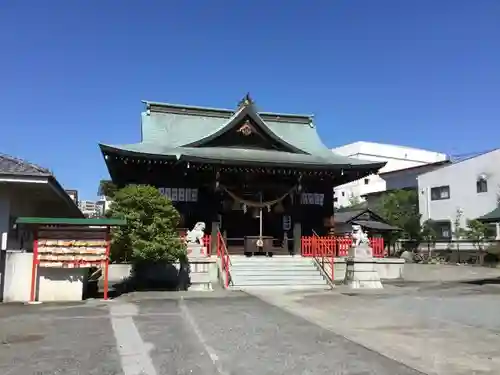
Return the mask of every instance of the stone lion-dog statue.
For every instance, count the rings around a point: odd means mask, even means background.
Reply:
[[[369,246],[369,241],[367,233],[363,231],[362,227],[359,225],[352,225],[352,230],[351,234],[353,241],[353,246],[357,247],[364,244]]]
[[[198,244],[202,246],[204,246],[204,241],[203,239],[204,235],[204,231],[206,227],[204,222],[197,222],[193,228],[193,229],[187,232],[186,236],[186,240],[187,244]]]

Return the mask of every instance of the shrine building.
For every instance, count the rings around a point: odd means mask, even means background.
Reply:
[[[140,143],[120,145],[99,144],[112,180],[119,188],[128,184],[146,184],[154,186],[171,199],[181,215],[181,228],[191,228],[198,222],[206,222],[206,234],[212,234],[212,242],[218,232],[222,233],[231,254],[241,252],[247,238],[262,238],[279,253],[300,253],[300,236],[315,234],[322,235],[334,232],[333,188],[377,172],[386,163],[364,161],[335,154],[320,140],[312,115],[302,115],[260,112],[248,94],[234,110],[151,102],[145,101],[145,110],[141,113],[142,126]]]

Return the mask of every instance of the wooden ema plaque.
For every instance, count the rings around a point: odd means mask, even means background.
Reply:
[[[38,234],[37,253],[37,262],[40,267],[69,268],[79,268],[100,267],[105,265],[108,260],[108,246],[107,233],[103,231],[93,230],[76,230],[56,228],[52,229],[41,229]]]

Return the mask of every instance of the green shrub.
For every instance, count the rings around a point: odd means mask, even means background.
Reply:
[[[114,193],[113,200],[107,216],[118,218],[124,218],[127,222],[126,226],[113,229],[112,234],[112,244],[111,253],[113,261],[128,260],[134,263],[151,262],[160,262],[173,263],[186,257],[186,247],[184,242],[180,239],[176,229],[179,222],[180,216],[170,200],[160,193],[156,187],[140,185],[130,185]]]

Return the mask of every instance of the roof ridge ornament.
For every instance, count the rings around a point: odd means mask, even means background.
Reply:
[[[238,104],[238,109],[240,109],[243,107],[245,107],[253,105],[254,103],[253,99],[251,97],[249,92],[247,92],[243,99],[240,100]]]
[[[254,133],[255,130],[251,124],[252,123],[248,120],[246,120],[241,127],[238,128],[237,132],[240,133],[245,136],[249,136]]]

